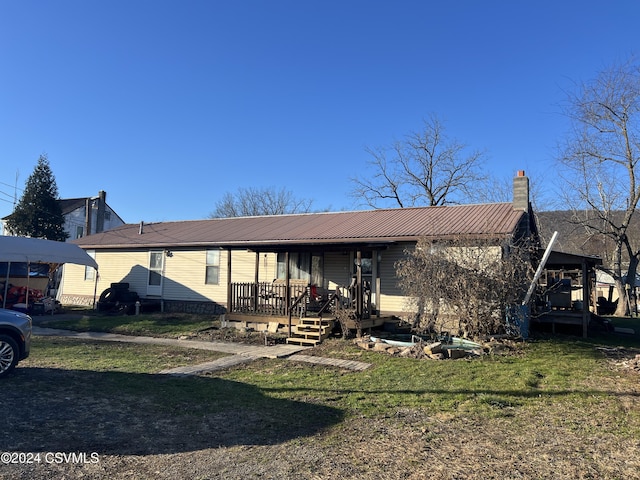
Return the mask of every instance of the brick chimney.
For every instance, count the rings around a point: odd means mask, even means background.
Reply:
[[[524,170],[519,170],[513,182],[513,208],[517,210],[521,210],[529,212],[530,203],[529,198],[529,179],[525,175]]]

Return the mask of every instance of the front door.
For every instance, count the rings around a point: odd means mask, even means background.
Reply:
[[[163,273],[164,253],[163,251],[149,251],[149,258],[148,279],[147,288],[147,296],[162,296]]]

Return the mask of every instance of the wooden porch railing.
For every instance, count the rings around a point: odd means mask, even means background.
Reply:
[[[306,306],[306,302],[298,302],[294,304],[295,300],[307,291],[308,286],[300,284],[289,284],[289,292],[287,292],[287,285],[283,283],[269,282],[264,282],[256,283],[251,282],[247,283],[231,283],[231,295],[229,308],[229,312],[273,316],[288,316],[290,312],[292,316],[303,316]]]
[[[355,287],[339,287],[331,294],[325,294],[321,300],[316,300],[310,293],[310,286],[302,283],[291,283],[287,295],[287,285],[281,281],[274,282],[257,282],[231,283],[231,295],[228,311],[232,313],[240,313],[253,315],[286,317],[290,315],[302,318],[306,316],[308,311],[312,311],[317,316],[321,317],[330,310],[349,309],[354,309],[359,318],[369,318],[371,310],[371,300],[370,289],[365,289],[361,295],[362,306],[357,309],[357,291]]]

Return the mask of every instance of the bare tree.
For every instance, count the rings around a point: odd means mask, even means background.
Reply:
[[[412,308],[416,315],[413,324],[414,329],[425,332],[437,332],[443,330],[468,337],[497,333],[504,330],[506,307],[521,303],[533,274],[530,258],[531,252],[526,241],[519,245],[504,239],[497,238],[475,239],[458,238],[435,241],[424,239],[419,241],[414,249],[407,252],[407,256],[396,263],[396,274],[403,293],[411,298]]]
[[[477,151],[468,151],[467,146],[446,136],[444,124],[433,114],[429,119],[424,121],[424,127],[422,131],[411,133],[390,147],[366,148],[371,157],[368,163],[371,168],[364,176],[351,178],[355,186],[351,195],[360,202],[375,208],[393,206],[399,207],[426,206],[433,206],[460,203],[474,197],[473,186],[484,179],[481,169],[484,159],[484,154]]]
[[[314,200],[306,199],[299,199],[294,197],[293,193],[283,188],[279,190],[274,187],[260,188],[248,187],[250,188],[241,188],[235,193],[226,192],[221,200],[216,203],[216,208],[208,217],[213,218],[289,214],[298,213],[308,213]]]
[[[612,259],[606,270],[613,277],[619,299],[616,315],[624,315],[629,313],[629,298],[626,286],[633,293],[640,254],[640,238],[636,238],[629,229],[640,199],[640,186],[637,179],[640,157],[640,66],[629,61],[602,71],[594,80],[579,85],[576,93],[569,93],[565,110],[572,122],[572,129],[561,149],[559,160],[562,170],[565,198],[573,213],[573,222],[583,227],[589,235],[610,238],[613,246]]]

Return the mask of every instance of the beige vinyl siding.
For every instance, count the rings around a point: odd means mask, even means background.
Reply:
[[[255,281],[256,256],[256,252],[241,250],[236,251],[232,251],[231,263],[232,271],[231,282],[251,282]],[[276,254],[272,253],[258,253],[258,281],[263,282],[272,282],[276,277]],[[221,282],[226,284],[227,274],[227,256],[225,251],[221,258],[221,264],[224,257],[224,265],[221,265],[221,271],[224,270],[224,279],[221,275]]]
[[[148,252],[130,252],[104,251],[96,250],[95,259],[99,266],[97,288],[95,288],[98,297],[105,289],[110,287],[111,283],[128,282],[132,291],[136,291],[141,296],[146,293],[146,288],[148,265]],[[91,279],[85,280],[85,266],[66,263],[63,268],[63,280],[60,294],[65,295],[77,295],[94,296],[95,280]]]
[[[227,299],[228,258],[229,250],[220,250],[219,277],[219,284],[210,286],[205,283],[206,265],[206,248],[197,250],[181,250],[173,251],[173,256],[165,259],[164,298],[168,300],[203,301],[211,300],[220,303],[225,303]],[[255,278],[256,253],[243,250],[241,251],[231,251],[232,282],[253,282]],[[275,268],[275,254],[260,254],[259,277],[260,281],[272,281]]]
[[[85,280],[85,267],[80,265],[70,264],[64,264],[62,268],[63,269],[62,280],[58,290],[58,296],[63,295],[76,295],[93,296],[94,290],[94,284],[95,280]]]
[[[344,286],[349,285],[351,278],[351,274],[349,268],[349,255],[338,252],[327,252],[324,256],[324,272],[325,286],[331,291],[335,290],[337,286]]]
[[[382,313],[398,313],[406,311],[408,306],[408,297],[403,296],[401,291],[397,284],[397,280],[395,270],[395,263],[405,256],[405,249],[410,248],[415,244],[406,243],[402,244],[396,244],[391,246],[387,249],[380,252],[381,258],[381,262],[379,265],[380,287],[381,287],[379,308]]]
[[[226,303],[227,287],[227,261],[228,251],[222,250],[220,256],[219,281],[217,285],[205,285],[206,249],[193,250],[171,250],[171,256],[164,256],[163,287],[163,298],[169,300],[200,301],[214,301],[218,303]],[[98,296],[113,283],[128,282],[131,289],[144,298],[147,294],[149,252],[156,249],[135,251],[96,251],[96,260],[99,266],[99,278],[96,290]],[[92,296],[94,292],[94,280],[84,280],[84,266],[69,264],[64,266],[64,279],[61,289],[61,295],[75,295]],[[256,253],[244,251],[232,251],[232,282],[252,282],[255,278]],[[275,278],[276,256],[272,253],[260,253],[259,281],[271,281]]]
[[[226,252],[221,252],[220,261],[219,283],[215,285],[209,285],[205,284],[206,264],[206,250],[174,250],[172,257],[165,257],[165,260],[162,297],[167,300],[194,301],[213,301],[220,303],[226,303]]]

